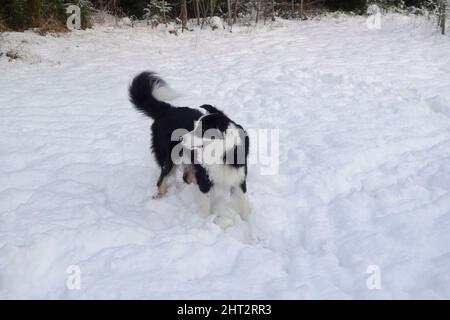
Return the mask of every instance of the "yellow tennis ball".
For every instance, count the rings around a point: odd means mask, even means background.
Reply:
[[[215,223],[223,230],[224,230],[233,225],[234,223],[233,219],[229,218],[231,217],[224,216],[220,216],[216,219]]]

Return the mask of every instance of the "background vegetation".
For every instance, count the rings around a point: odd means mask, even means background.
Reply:
[[[36,28],[43,32],[50,31],[65,31],[67,15],[65,11],[66,6],[70,4],[76,4],[80,6],[82,11],[82,27],[87,29],[91,24],[91,15],[94,10],[100,10],[108,12],[118,17],[128,16],[137,19],[144,19],[151,20],[152,24],[165,23],[169,21],[176,21],[185,26],[188,19],[195,18],[199,24],[205,22],[210,16],[219,16],[225,19],[229,24],[233,24],[237,19],[247,17],[248,22],[250,18],[256,22],[269,19],[278,16],[285,18],[305,18],[309,15],[326,10],[333,11],[339,10],[361,14],[365,13],[368,5],[375,3],[385,9],[405,10],[409,7],[423,8],[434,10],[440,0],[89,0],[2,0],[0,4],[0,31],[9,30],[22,31],[31,28]]]

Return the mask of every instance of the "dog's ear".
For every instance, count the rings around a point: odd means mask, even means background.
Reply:
[[[209,113],[218,113],[222,114],[223,112],[213,106],[205,104],[199,107],[204,109]]]

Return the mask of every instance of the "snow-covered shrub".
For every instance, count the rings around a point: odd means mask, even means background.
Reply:
[[[121,27],[133,27],[133,22],[131,18],[127,17],[124,17],[118,20],[118,26]]]
[[[88,0],[64,0],[65,3],[66,1],[66,7],[67,5],[68,4],[73,3],[79,6],[81,10],[81,26],[83,30],[92,26],[91,20],[92,18],[92,14],[94,10],[93,4]]]
[[[153,24],[155,21],[159,21],[161,18],[163,23],[167,23],[167,15],[171,12],[172,8],[172,5],[165,0],[150,0],[147,5],[144,9],[144,13],[143,18],[149,22]]]
[[[224,29],[224,26],[221,18],[216,16],[212,16],[208,21],[209,24],[213,30],[219,29]]]
[[[239,13],[239,18],[240,22],[244,25],[250,25],[255,22],[256,16],[256,9],[257,11],[256,5],[256,1],[252,0],[243,0],[241,4],[240,10]]]

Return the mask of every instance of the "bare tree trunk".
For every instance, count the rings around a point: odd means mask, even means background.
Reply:
[[[186,28],[187,30],[187,7],[186,0],[182,0],[181,3],[181,13],[182,27],[182,31],[183,33]]]
[[[231,6],[231,0],[227,0],[228,10],[228,24],[231,28],[232,19]]]
[[[255,7],[256,5],[256,19],[255,24],[257,24],[259,19],[260,4],[260,0],[256,0]]]
[[[210,5],[211,6],[210,11],[211,9],[210,17],[213,17],[214,13],[215,5],[215,0],[211,0]]]
[[[209,11],[211,16],[212,16],[213,8],[212,10],[214,3],[213,5],[214,0],[204,1],[199,0],[195,0],[198,8],[198,16],[200,20],[200,16],[201,18],[201,29],[203,29],[203,27],[206,22],[208,17],[208,16]],[[198,23],[199,23],[199,19],[198,21]]]
[[[201,28],[202,29],[207,20],[208,9],[208,5],[207,3],[202,1],[201,4],[202,17]],[[211,7],[212,5],[212,1],[210,1]]]
[[[114,17],[115,25],[118,26],[118,22],[117,7],[117,0],[113,0],[113,3],[112,4],[114,9],[113,13]]]
[[[200,14],[199,1],[201,0],[194,0],[195,2],[195,12],[197,20],[197,24],[200,25]]]
[[[234,6],[234,12],[233,14],[232,25],[235,24],[237,17],[238,10],[240,5],[239,0],[236,0]]]
[[[445,33],[446,14],[446,1],[444,0],[441,5],[442,6],[441,17],[441,32],[443,36]]]
[[[263,8],[264,14],[264,24],[266,23],[267,15],[268,0],[265,0],[264,3],[264,10]]]
[[[301,0],[300,11],[300,16],[302,20],[303,16],[303,11],[304,5],[303,7],[304,2],[305,1]]]
[[[275,16],[275,0],[272,0],[272,20]]]
[[[164,23],[167,27],[167,24],[165,12],[165,1],[162,1],[162,7],[163,17]]]

